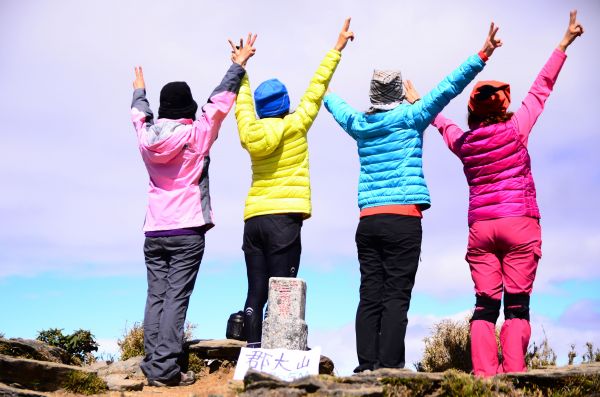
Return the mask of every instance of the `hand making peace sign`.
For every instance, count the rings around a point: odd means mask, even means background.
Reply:
[[[488,35],[481,50],[486,56],[490,57],[493,53],[496,48],[500,47],[504,44],[501,39],[496,39],[495,36],[499,29],[499,27],[492,22],[491,23]]]
[[[230,38],[228,41],[232,48],[232,53],[231,58],[232,62],[236,63],[243,67],[245,67],[248,60],[250,58],[255,54],[256,50],[253,45],[257,37],[257,34],[248,33],[245,47],[244,45],[243,38],[240,38],[239,46],[236,46]]]
[[[135,71],[135,79],[133,83],[133,88],[136,89],[145,89],[145,84],[143,75],[143,71],[141,66],[134,67]]]

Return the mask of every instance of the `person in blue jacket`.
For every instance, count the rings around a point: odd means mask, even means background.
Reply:
[[[336,94],[330,93],[324,97],[324,105],[342,128],[356,141],[361,165],[358,190],[358,205],[360,209],[360,220],[355,235],[361,274],[360,299],[356,316],[356,340],[359,365],[354,372],[384,368],[403,368],[405,364],[405,351],[404,340],[408,321],[407,314],[421,250],[422,230],[421,225],[422,211],[430,208],[430,198],[422,168],[423,132],[439,112],[470,83],[483,68],[488,58],[503,43],[495,37],[498,27],[492,23],[482,50],[469,58],[421,99],[405,97],[401,72],[375,70],[371,83],[370,96],[371,108],[365,112],[356,111]],[[403,103],[405,99],[413,103]]]

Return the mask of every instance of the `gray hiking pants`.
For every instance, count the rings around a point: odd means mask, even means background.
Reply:
[[[182,353],[184,329],[184,325],[190,297],[194,287],[205,245],[204,234],[161,237],[149,237],[145,239],[144,250],[147,273],[148,289],[144,320],[144,342],[145,356],[140,368],[149,380],[168,381],[179,376],[180,368],[177,362]]]

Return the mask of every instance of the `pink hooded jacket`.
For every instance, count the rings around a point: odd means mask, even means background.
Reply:
[[[536,197],[536,191],[531,171],[531,165],[527,147],[529,135],[533,126],[544,108],[544,104],[551,92],[566,58],[566,53],[556,49],[537,77],[520,107],[509,121],[482,127],[465,132],[454,123],[440,114],[435,119],[432,124],[439,130],[451,151],[459,157],[463,164],[470,191],[468,221],[469,225],[481,220],[518,216],[540,218]]]
[[[237,64],[232,64],[222,81],[210,96],[208,101],[201,109],[202,114],[197,120],[185,119],[174,120],[160,119],[153,123],[153,115],[143,89],[134,90],[131,113],[138,140],[139,148],[150,178],[149,183],[149,198],[146,216],[143,228],[144,232],[199,227],[203,227],[207,230],[214,226],[210,202],[208,170],[210,161],[209,150],[216,139],[222,122],[234,104],[245,70]]]

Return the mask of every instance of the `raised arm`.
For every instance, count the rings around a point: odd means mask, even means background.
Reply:
[[[457,153],[458,148],[457,145],[457,141],[463,136],[464,132],[458,125],[451,120],[446,118],[440,113],[435,118],[431,124],[438,129],[442,136],[444,141],[452,152]],[[406,80],[403,84],[404,84],[405,99],[411,104],[421,100],[421,98],[413,84],[410,80]]]
[[[582,25],[577,20],[577,11],[575,10],[570,12],[570,19],[568,28],[563,38],[546,63],[538,75],[530,89],[521,106],[514,114],[513,119],[517,127],[521,141],[527,145],[530,132],[544,108],[545,103],[553,89],[561,69],[566,59],[565,51],[576,38],[583,34],[584,30]]]
[[[231,58],[233,62],[220,83],[212,92],[207,102],[201,109],[202,114],[194,123],[195,130],[197,133],[197,148],[203,153],[208,152],[213,143],[217,138],[220,127],[224,119],[231,109],[234,103],[243,78],[245,74],[244,66],[250,57],[254,55],[256,50],[253,45],[256,39],[256,35],[249,33],[246,44],[243,43],[243,39],[240,40],[240,46],[236,47],[229,39],[229,41],[232,46],[232,54]]]
[[[442,109],[467,86],[484,67],[486,61],[492,55],[496,48],[502,46],[502,40],[495,37],[499,27],[492,22],[487,36],[482,49],[479,53],[470,57],[462,64],[443,80],[430,92],[408,109],[408,115],[413,122],[416,129],[421,131],[425,129]]]
[[[440,113],[439,113],[433,121],[432,124],[439,131],[442,136],[444,141],[448,147],[453,153],[458,154],[459,149],[458,144],[460,138],[464,135],[464,131],[453,121],[445,117]]]
[[[352,122],[359,113],[336,94],[330,92],[325,96],[324,101],[325,108],[331,113],[335,120],[352,138],[356,139],[356,136],[352,129]]]
[[[328,52],[314,75],[308,88],[300,101],[299,105],[290,117],[297,117],[306,132],[311,126],[318,114],[321,104],[329,83],[341,58],[341,52],[345,47],[348,41],[354,39],[354,33],[349,30],[350,24],[350,18],[347,18],[339,35],[336,44],[333,49]]]
[[[139,140],[144,130],[153,124],[153,115],[148,101],[146,97],[145,84],[142,67],[138,65],[135,69],[135,78],[133,85],[134,90],[131,107],[131,115],[135,130]]]

